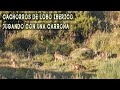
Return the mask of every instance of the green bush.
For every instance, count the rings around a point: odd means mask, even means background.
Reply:
[[[75,20],[75,24],[72,28],[72,29],[77,31],[80,32],[81,32],[81,33],[84,37],[88,37],[86,36],[88,35],[92,32],[95,32],[96,30],[95,26],[96,28],[97,19],[98,18],[94,17],[91,16],[89,11],[79,11],[75,13],[76,17]]]
[[[59,44],[55,46],[55,51],[59,51],[63,53],[65,55],[69,55],[71,51],[72,47],[71,49],[70,45],[66,44],[63,45]]]

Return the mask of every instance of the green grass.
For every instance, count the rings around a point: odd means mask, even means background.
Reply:
[[[53,57],[52,56],[51,54],[45,54],[45,53],[42,55],[36,55],[37,58],[34,60],[33,61],[24,59],[18,59],[17,61],[21,67],[22,68],[12,68],[10,65],[10,61],[8,60],[7,59],[6,62],[9,62],[5,64],[3,63],[0,64],[0,78],[2,79],[6,78],[4,79],[119,79],[120,77],[120,72],[119,74],[120,67],[120,63],[119,59],[111,59],[106,62],[103,59],[102,61],[89,59],[83,60],[65,60],[63,64],[61,61],[59,61],[55,62],[55,61],[49,57]],[[86,66],[87,70],[82,72],[81,71],[77,72],[71,70],[71,65],[72,63],[76,63],[81,64],[85,66]],[[31,63],[34,61],[44,62],[43,66],[37,67],[36,68],[34,64]],[[0,62],[5,62],[6,61],[2,59],[1,60],[0,58]],[[40,59],[43,58],[43,60]]]
[[[16,59],[17,63],[22,67],[20,68],[12,68],[11,66],[10,59],[6,58],[0,58],[0,78],[2,79],[6,78],[4,79],[118,79],[120,78],[120,74],[119,72],[120,68],[120,64],[119,57],[115,58],[114,59],[110,58],[106,63],[104,60],[100,60],[96,59],[96,60],[90,58],[94,53],[94,51],[92,50],[105,51],[109,51],[118,55],[119,56],[120,48],[120,41],[119,43],[120,37],[120,31],[118,30],[117,30],[110,33],[101,32],[97,32],[90,38],[90,42],[88,45],[89,48],[94,49],[89,51],[87,51],[81,50],[84,48],[82,48],[79,43],[78,46],[74,44],[70,44],[64,41],[62,41],[58,38],[57,38],[54,40],[46,40],[40,41],[38,38],[37,33],[36,31],[33,35],[33,31],[27,32],[29,31],[24,31],[20,32],[15,35],[12,36],[7,40],[6,45],[6,50],[3,52],[1,51],[2,54],[9,56],[12,54],[12,55],[16,56]],[[16,51],[14,46],[11,42],[18,38],[23,38],[23,37],[29,40],[33,40],[37,43],[33,44],[33,46],[29,47],[30,51],[20,50]],[[85,66],[87,69],[87,70],[82,72],[80,71],[76,72],[71,69],[71,64],[73,64],[74,63],[81,64]],[[59,61],[55,62],[53,54],[57,50],[64,54],[65,56],[66,54],[64,62]],[[31,62],[35,62],[33,61],[42,62],[43,64],[43,66],[37,67]],[[31,54],[29,58],[28,57],[28,52],[34,52],[34,53],[33,57]],[[67,57],[67,55],[71,57],[73,58],[70,61]],[[24,36],[27,34],[29,34],[28,36]],[[15,42],[16,45],[17,47],[17,43]],[[34,38],[32,37],[35,36]],[[48,50],[45,49],[47,48]]]
[[[120,71],[119,73],[120,67],[120,61],[116,59],[117,60],[113,59],[112,60],[105,62],[101,63],[98,70],[96,74],[96,77],[93,78],[100,79],[120,79]]]
[[[89,41],[89,42],[88,46],[94,50],[103,51],[109,51],[113,53],[118,53],[119,55],[120,49],[120,40],[119,42],[120,38],[120,30],[119,32],[120,29],[115,29],[117,30],[113,30],[111,33],[105,32],[101,32],[99,31],[97,32],[93,35],[92,36]]]

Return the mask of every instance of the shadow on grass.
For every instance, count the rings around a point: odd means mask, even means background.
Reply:
[[[97,72],[98,69],[91,69],[93,70],[89,70],[89,72]]]
[[[84,80],[84,78],[87,79],[92,79],[92,77],[96,77],[96,74],[95,74],[97,71],[97,69],[91,69],[93,70],[89,70],[86,72],[82,72],[81,75],[83,78]]]
[[[31,68],[14,68],[5,66],[4,68],[4,66],[0,66],[0,75],[0,79],[4,79],[5,78],[1,78],[1,76],[5,77],[7,79],[76,79],[77,76],[77,79],[88,79],[93,78],[91,77],[96,75],[93,73],[83,72],[75,73],[71,72],[73,71],[65,72],[52,71],[48,70],[38,70]]]
[[[81,72],[80,75],[82,78],[83,79],[93,79],[91,78],[96,76],[96,74],[85,72]]]
[[[28,68],[20,68],[20,69],[4,66],[6,67],[1,66],[0,69],[0,75],[1,75],[7,78],[8,79],[22,79],[33,78],[33,72],[36,71]],[[28,70],[29,72],[29,76],[27,76]]]
[[[51,80],[53,76],[54,77],[55,75],[55,79],[61,79],[65,78],[63,79],[72,78],[70,77],[74,74],[71,72],[60,72],[50,71],[44,70],[46,71],[40,70],[38,70],[30,68],[15,68],[9,67],[5,66],[7,67],[0,66],[0,76],[2,76],[6,78],[7,79],[37,79],[35,78],[34,77],[35,73],[40,75],[41,77],[36,78],[39,79],[45,79],[43,78],[48,79],[47,76],[46,78],[44,77],[45,75],[48,76],[46,75],[51,74],[51,78],[50,78]]]

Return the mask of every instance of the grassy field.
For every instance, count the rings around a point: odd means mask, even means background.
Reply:
[[[120,12],[118,11],[0,11],[1,20],[0,21],[0,75],[0,79],[120,79],[120,73],[119,75],[120,65],[120,24],[119,26],[120,18]],[[74,20],[38,20],[11,20],[13,19],[7,20],[2,20],[2,15],[6,13],[6,14],[10,14],[25,13],[23,14],[32,13],[38,14],[41,13],[54,13],[52,14],[60,13],[58,14],[67,13],[73,13],[74,15]],[[3,27],[2,24],[12,24],[10,23],[18,24],[43,23],[45,24],[50,23],[50,24],[57,23],[67,23],[71,26],[69,30],[18,30],[2,30]],[[59,60],[55,61],[54,52],[59,51],[64,58],[64,61]],[[74,64],[78,64],[82,66],[82,65],[87,69],[85,70],[73,70],[72,65]],[[19,66],[20,67],[14,67],[15,61]],[[105,58],[106,53],[107,53],[107,57],[109,53],[109,58]],[[104,52],[102,54],[98,55],[98,54],[102,52]]]
[[[32,57],[33,56],[24,57],[26,56],[21,54],[16,53],[12,54],[12,55],[16,56],[16,60],[17,62],[20,66],[20,68],[15,68],[11,66],[11,63],[10,58],[1,58],[0,61],[0,78],[3,79],[118,79],[120,78],[119,69],[120,64],[119,57],[117,58],[111,58],[106,61],[103,59],[96,59],[84,58],[79,55],[76,55],[77,52],[78,54],[77,50],[71,52],[74,58],[71,60],[70,60],[66,58],[65,57],[64,62],[59,61],[59,60],[55,62],[53,55],[54,54],[43,53],[45,54],[37,54]],[[71,64],[73,64],[74,63],[83,65],[87,68],[86,69],[85,71],[80,71],[80,70],[76,72],[75,71],[71,69]],[[14,52],[7,51],[1,54],[3,54],[7,56]],[[39,66],[33,63],[36,62],[40,62],[43,64]]]
[[[0,60],[0,78],[3,79],[119,79],[120,77],[119,71],[120,61],[117,59],[111,59],[108,61],[93,60],[91,59],[79,61],[71,60],[72,61],[65,60],[63,64],[61,61],[54,62],[56,61],[52,60],[54,61],[49,61],[33,60],[33,61],[26,59],[27,60],[23,59],[24,60],[17,60],[17,64],[18,62],[21,67],[19,68],[12,68],[9,60]],[[78,63],[83,65],[86,66],[87,70],[83,71],[78,71],[76,72],[71,69],[71,64],[73,63]],[[38,67],[32,63],[36,61],[42,62],[44,63],[43,65]],[[47,57],[45,58],[50,58],[48,57]],[[40,57],[41,59],[41,56]]]
[[[32,37],[27,37],[25,34],[25,33],[21,32],[16,35],[11,36],[6,43],[6,47],[9,49],[3,50],[5,51],[1,50],[0,63],[0,78],[3,79],[119,79],[120,77],[119,71],[120,65],[119,50],[119,30],[115,31],[117,32],[107,33],[96,32],[98,33],[96,34],[94,34],[90,40],[90,42],[88,45],[88,47],[95,51],[95,50],[102,51],[102,50],[107,51],[111,50],[112,53],[117,53],[117,57],[115,58],[111,58],[106,61],[105,61],[104,57],[103,59],[92,59],[88,57],[82,56],[82,47],[79,47],[71,51],[68,55],[72,57],[72,59],[68,59],[67,57],[69,56],[65,56],[64,62],[59,61],[55,62],[53,54],[56,49],[65,52],[62,54],[69,52],[69,48],[74,47],[74,45],[68,46],[70,44],[67,44],[63,41],[56,43],[57,42],[60,40],[58,39],[53,40],[55,41],[47,41],[43,43],[41,42],[35,44],[31,49],[32,50],[37,53],[33,54],[35,55],[29,54],[29,51],[22,51],[22,49],[18,50],[15,51],[17,52],[13,52],[13,50],[19,47],[17,42],[12,43],[14,42],[12,41],[20,37],[23,37],[27,39],[32,39]],[[75,71],[71,69],[71,64],[73,64],[74,63],[83,65],[87,68],[86,69],[85,71],[80,71],[80,70],[76,72]],[[13,68],[11,65],[11,58],[6,56],[11,56],[9,55],[15,56],[16,61],[20,66],[20,68]],[[38,66],[33,63],[35,62],[40,62],[43,64],[39,66]],[[64,44],[63,45],[63,46],[60,50],[59,47],[60,43]],[[49,46],[47,47],[49,47],[47,51],[46,51],[45,47]],[[34,36],[33,40],[34,40],[38,41],[37,40]],[[88,53],[87,56],[92,55]],[[98,46],[98,42],[102,44],[100,44]],[[28,31],[23,31],[26,32],[30,32]],[[44,53],[42,52],[43,50],[44,52]],[[28,35],[31,36],[33,35]]]

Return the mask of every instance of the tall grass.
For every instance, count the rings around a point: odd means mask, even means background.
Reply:
[[[106,62],[101,63],[101,65],[100,65],[98,70],[96,74],[96,78],[95,76],[94,79],[120,79],[120,70],[119,72],[120,68],[120,61],[116,60],[115,61],[111,60]]]
[[[104,32],[98,31],[91,37],[90,41],[91,42],[87,45],[94,50],[103,51],[109,51],[115,53],[119,53],[120,51],[120,29],[116,29],[118,30],[112,30],[114,31],[107,33],[109,32]]]

